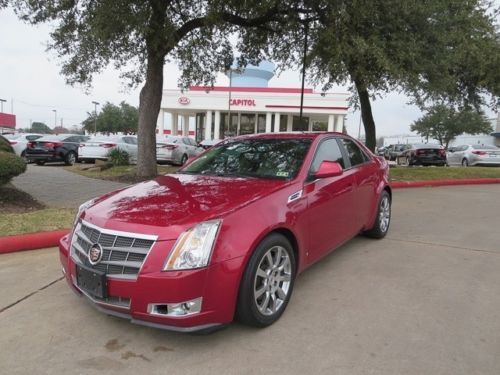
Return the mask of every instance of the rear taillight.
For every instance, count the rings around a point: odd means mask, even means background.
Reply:
[[[83,143],[79,144],[79,147],[82,147],[87,146]]]
[[[62,146],[64,144],[61,142],[47,142],[46,144],[45,142],[45,147],[48,148],[54,148]]]
[[[482,151],[475,150],[471,152],[476,155],[480,155],[482,156],[487,155],[487,152],[483,151]]]
[[[425,154],[425,151],[423,150],[416,150],[416,155],[421,155]]]
[[[164,148],[168,150],[173,150],[177,148],[179,146],[175,145],[164,145],[160,147],[163,148]]]
[[[100,144],[99,146],[105,148],[111,148],[116,146],[116,144],[112,143],[102,143],[104,144]]]
[[[443,149],[439,149],[438,151],[438,155],[442,157],[446,156],[446,151]]]
[[[33,143],[32,142],[28,142],[27,144],[27,148],[28,148],[32,149],[33,147]]]
[[[17,141],[11,140],[8,142],[12,145],[14,145],[18,143]]]

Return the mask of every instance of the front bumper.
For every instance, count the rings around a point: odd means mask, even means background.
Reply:
[[[70,254],[69,247],[70,235],[62,238],[59,245],[61,263],[66,280],[72,289],[98,309],[108,314],[128,319],[134,323],[170,330],[185,332],[197,331],[228,323],[233,320],[239,283],[242,258],[238,258],[215,264],[200,269],[185,271],[172,271],[164,272],[160,271],[166,256],[176,241],[158,241],[150,251],[143,268],[148,272],[141,271],[135,279],[118,279],[111,276],[107,278],[107,295],[105,299],[93,296],[77,285],[75,260]],[[149,311],[148,306],[152,304],[176,304],[202,297],[201,311],[190,315],[180,316],[163,316]]]

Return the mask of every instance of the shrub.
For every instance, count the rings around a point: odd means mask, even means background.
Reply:
[[[116,166],[125,165],[129,165],[129,155],[126,151],[119,149],[112,149],[108,154],[108,160],[112,165]]]
[[[25,172],[26,168],[25,162],[19,157],[12,153],[0,151],[0,186],[10,181],[14,177],[20,174]]]
[[[8,140],[2,136],[0,136],[0,152],[5,152],[14,153],[14,152]]]

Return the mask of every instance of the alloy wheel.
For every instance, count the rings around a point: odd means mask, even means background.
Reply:
[[[264,315],[269,316],[278,312],[285,302],[290,291],[292,268],[290,258],[286,249],[281,246],[272,246],[265,254],[260,261],[255,275],[254,286],[254,299],[259,312]]]
[[[386,232],[389,226],[391,212],[390,209],[390,204],[389,197],[384,195],[380,203],[379,216],[379,225],[380,229],[382,232]]]

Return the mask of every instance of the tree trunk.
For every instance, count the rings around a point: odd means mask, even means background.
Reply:
[[[148,55],[146,78],[145,83],[140,93],[138,136],[137,176],[143,178],[154,178],[157,174],[156,147],[156,125],[161,103],[163,86],[163,75],[164,57],[150,52]]]
[[[366,139],[365,144],[371,151],[375,151],[376,143],[376,133],[375,124],[372,113],[369,95],[367,90],[360,80],[354,78],[354,81],[359,98],[360,102],[361,112],[365,133]]]

